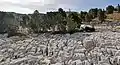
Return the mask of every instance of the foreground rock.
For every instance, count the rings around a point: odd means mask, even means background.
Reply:
[[[31,35],[27,38],[23,37],[23,38],[15,36],[13,37],[8,38],[4,35],[1,35],[0,44],[0,65],[120,65],[120,42],[119,44],[120,38],[120,33],[114,32],[105,32],[101,33],[99,32],[96,32],[92,33],[77,33],[70,35],[71,34],[56,35],[44,34],[36,35],[38,34]]]

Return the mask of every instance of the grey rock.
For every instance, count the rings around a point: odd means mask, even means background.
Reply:
[[[119,48],[120,46],[119,41],[120,37],[120,33],[114,32],[101,32],[103,33],[98,32],[94,32],[92,33],[76,33],[71,35],[67,34],[60,35],[60,34],[55,35],[43,34],[38,35],[34,36],[31,35],[30,38],[19,39],[21,38],[17,36],[16,36],[8,38],[4,37],[4,35],[0,35],[0,65],[66,65],[91,65],[89,64],[98,65],[107,65],[114,64],[112,65],[120,64],[120,53],[119,55],[120,50]]]

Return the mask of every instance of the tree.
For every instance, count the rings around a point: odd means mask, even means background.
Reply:
[[[40,32],[42,28],[41,25],[42,20],[39,12],[37,11],[39,10],[35,10],[33,14],[31,15],[31,19],[29,23],[29,25],[33,31],[34,32],[38,33],[39,32]]]
[[[67,32],[71,32],[74,31],[77,26],[77,23],[72,20],[72,18],[68,17],[66,18],[67,22]]]
[[[85,21],[85,17],[87,13],[88,12],[85,12],[81,11],[80,13],[80,17],[82,21]]]
[[[21,22],[21,26],[26,27],[27,27],[29,22],[30,22],[30,17],[27,15],[25,15],[22,17],[23,21]]]
[[[63,12],[63,10],[64,9],[60,8],[59,7],[58,12]]]
[[[54,13],[49,13],[51,14],[47,14],[43,19],[45,20],[43,21],[47,23],[47,27],[52,31],[55,31],[55,25],[57,24],[56,21],[55,15],[52,14]]]
[[[59,8],[58,11],[63,17],[66,17],[66,15],[65,11],[61,8]]]
[[[92,19],[93,18],[97,17],[98,8],[94,8],[93,10],[93,8],[89,10],[89,14],[92,15]]]
[[[105,12],[101,9],[99,9],[98,12],[98,19],[102,22],[103,22],[106,16],[105,17]]]
[[[114,11],[114,7],[112,5],[108,5],[110,6],[106,7],[106,10],[107,14],[112,14]]]
[[[120,5],[118,3],[117,10],[119,14],[120,12]]]
[[[79,28],[81,24],[82,20],[79,18],[78,14],[79,13],[73,12],[69,15],[72,19],[72,22],[73,20],[76,24],[77,22],[77,27]]]
[[[86,14],[85,18],[85,22],[90,22],[92,19],[92,15],[88,14]]]
[[[38,15],[39,15],[39,11],[37,10],[35,10],[33,14]]]
[[[52,28],[52,32],[55,32],[55,29],[57,29],[57,31],[66,31],[66,24],[68,23],[65,21],[65,17],[64,16],[62,16],[62,14],[60,12],[57,12],[57,13],[56,12],[54,13],[54,12],[52,12],[48,14],[48,13],[46,19],[45,19],[49,26],[50,27]],[[62,10],[63,11],[63,10]],[[56,13],[56,14],[55,14]]]
[[[64,16],[61,15],[63,14],[58,13],[55,17],[56,23],[58,24],[55,24],[59,26],[58,27],[59,31],[66,31],[66,26],[67,22],[65,20]]]

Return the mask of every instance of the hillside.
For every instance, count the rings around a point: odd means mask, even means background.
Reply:
[[[116,13],[116,12],[112,14],[107,14],[107,19],[111,20],[112,21],[120,21],[120,13]]]

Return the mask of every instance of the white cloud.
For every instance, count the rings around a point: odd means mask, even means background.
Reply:
[[[22,13],[31,13],[35,10],[37,9],[38,10],[41,12],[45,12],[55,10],[61,7],[65,9],[74,8],[74,4],[76,4],[78,0],[73,0],[75,1],[71,0],[67,1],[69,0],[0,0],[0,4],[2,4],[2,6],[0,6],[0,10],[6,11],[10,11]]]
[[[31,13],[35,10],[37,9],[38,10],[41,12],[45,12],[49,11],[56,10],[59,8],[64,8],[65,10],[69,10],[69,8],[73,10],[79,10],[77,9],[82,10],[87,9],[94,6],[99,6],[104,5],[102,4],[101,3],[104,3],[102,2],[106,0],[0,0],[0,4],[3,6],[0,6],[0,10],[6,11],[10,11],[22,13]],[[98,4],[100,2],[100,4],[99,5],[97,4],[96,5],[96,1]]]

